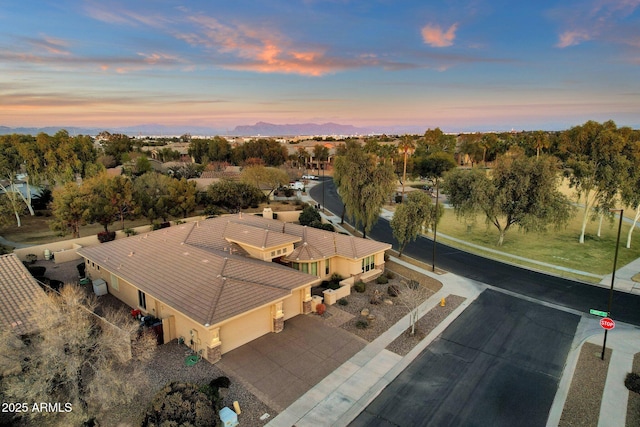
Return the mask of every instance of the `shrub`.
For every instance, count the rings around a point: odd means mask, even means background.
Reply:
[[[345,306],[349,304],[348,300],[346,298],[342,298],[338,300],[337,303],[342,306]]]
[[[396,195],[395,198],[395,203],[402,203],[402,195]]]
[[[316,313],[319,315],[323,315],[326,310],[326,305],[322,303],[321,303],[316,306]]]
[[[392,297],[397,297],[400,293],[398,286],[394,285],[389,285],[387,289],[387,294]]]
[[[27,268],[30,273],[35,277],[41,277],[45,275],[46,271],[46,267],[42,266],[28,266]]]
[[[376,279],[376,283],[379,284],[387,284],[388,282],[388,278],[386,276],[382,275],[377,278]]]
[[[343,278],[340,274],[336,273],[333,273],[330,278],[330,280],[335,282],[339,282],[343,280]]]
[[[97,236],[100,243],[103,243],[115,240],[116,235],[115,231],[104,231],[98,233]]]
[[[165,425],[217,425],[217,415],[215,409],[216,405],[209,398],[206,394],[202,392],[197,385],[173,382],[169,384],[157,393],[146,410],[141,426],[146,427]]]
[[[353,287],[358,293],[364,293],[366,290],[366,286],[364,282],[360,281],[359,281],[355,283]]]
[[[131,228],[127,228],[122,231],[126,234],[127,237],[132,236],[138,235],[137,234],[136,230]]]
[[[395,278],[395,274],[390,270],[386,270],[385,273],[385,277],[386,275],[387,279],[391,279],[390,280]]]
[[[86,264],[83,262],[79,264],[77,264],[76,268],[77,268],[80,278],[84,278],[85,276]]]
[[[340,288],[341,287],[339,283],[337,282],[331,281],[329,282],[328,282],[327,286],[329,289],[336,290]]]
[[[367,320],[363,319],[358,319],[355,324],[356,328],[360,329],[364,329],[368,328],[369,324]]]
[[[625,379],[624,383],[627,389],[631,391],[636,393],[640,393],[640,375],[636,373],[632,372],[631,372],[629,373],[628,373]]]
[[[224,388],[229,388],[231,383],[230,379],[229,378],[224,376],[220,376],[210,382],[209,384],[211,387]]]

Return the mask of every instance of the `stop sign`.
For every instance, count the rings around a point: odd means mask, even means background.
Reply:
[[[615,326],[615,322],[610,318],[606,317],[600,320],[600,326],[606,330],[610,330],[614,328]]]

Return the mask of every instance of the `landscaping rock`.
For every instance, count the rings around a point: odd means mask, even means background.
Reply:
[[[363,309],[360,313],[361,315],[366,317],[367,316],[371,313],[370,312],[368,308]]]
[[[384,299],[384,304],[388,305],[392,305],[394,304],[392,300],[388,299]]]

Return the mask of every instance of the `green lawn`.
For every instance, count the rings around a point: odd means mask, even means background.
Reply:
[[[601,237],[596,236],[598,224],[597,220],[588,223],[584,244],[578,243],[581,223],[581,216],[577,214],[565,229],[555,231],[551,229],[544,233],[523,233],[516,228],[509,230],[501,247],[497,246],[498,231],[492,224],[487,226],[483,216],[478,216],[475,222],[468,224],[456,218],[452,210],[447,209],[438,227],[438,232],[449,236],[492,249],[546,263],[600,275],[611,273],[613,264],[618,223],[617,219],[612,223],[604,220]],[[640,231],[634,231],[631,249],[625,249],[626,237],[630,224],[623,223],[617,267],[619,268],[640,257]],[[507,257],[484,253],[480,250],[448,241],[453,246],[458,246],[472,252],[520,264],[523,262]],[[529,264],[534,268],[565,276],[577,277],[591,282],[599,280],[585,276],[578,276],[537,265]],[[438,239],[445,242],[447,238],[439,235]]]

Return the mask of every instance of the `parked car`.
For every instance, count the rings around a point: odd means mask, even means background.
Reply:
[[[303,180],[307,179],[305,180],[317,180],[318,178],[317,176],[313,175],[303,175],[302,178]]]
[[[294,181],[296,182],[292,182],[289,184],[289,188],[296,190],[304,190],[304,185],[303,183],[299,181]]]

